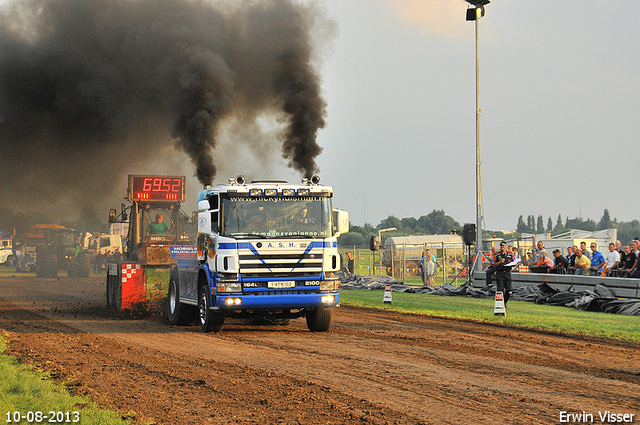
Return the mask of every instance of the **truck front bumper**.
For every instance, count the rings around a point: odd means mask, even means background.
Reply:
[[[337,291],[330,291],[330,292],[303,294],[275,294],[264,295],[254,294],[219,294],[214,297],[212,304],[219,309],[228,310],[259,309],[291,309],[304,308],[327,307],[335,307],[339,301],[339,295]]]

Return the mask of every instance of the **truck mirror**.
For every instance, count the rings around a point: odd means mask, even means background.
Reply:
[[[109,212],[109,223],[115,223],[116,221],[116,209],[110,209]]]
[[[336,233],[335,231],[336,236],[340,236],[342,234],[349,232],[349,216],[348,212],[334,209],[333,211],[336,228]]]
[[[192,214],[191,218],[192,222],[192,223],[196,223],[198,218],[198,214],[197,211],[193,211]]]

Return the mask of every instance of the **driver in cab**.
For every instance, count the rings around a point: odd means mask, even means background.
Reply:
[[[163,216],[160,214],[156,214],[155,221],[149,224],[146,231],[147,235],[166,235],[170,229],[170,228],[167,224],[163,222]]]
[[[301,210],[296,218],[297,222],[303,224],[310,224],[317,223],[317,221],[315,218],[308,215],[308,209],[306,206]]]

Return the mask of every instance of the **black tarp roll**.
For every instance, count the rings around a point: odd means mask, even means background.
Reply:
[[[593,290],[575,291],[573,287],[566,291],[559,291],[544,283],[539,285],[527,285],[514,288],[510,300],[534,302],[539,304],[570,307],[585,311],[602,312],[607,313],[640,316],[640,300],[634,299],[616,299],[612,291],[602,284],[597,284]],[[389,277],[373,275],[364,276],[341,272],[339,276],[341,281],[341,289],[384,290],[388,285],[395,292],[417,293],[450,296],[461,296],[479,298],[494,298],[496,290],[496,284],[479,288],[475,288],[468,282],[457,288],[448,282],[440,286],[413,286],[403,284]]]

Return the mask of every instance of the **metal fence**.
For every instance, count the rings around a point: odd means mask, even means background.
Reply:
[[[343,257],[343,263],[344,269],[348,266],[346,252],[351,251],[354,255],[354,274],[365,275],[386,275],[404,283],[422,285],[421,266],[420,260],[425,249],[429,248],[436,259],[436,274],[435,278],[436,284],[451,283],[455,285],[464,283],[467,279],[466,270],[466,255],[462,244],[442,244],[403,244],[399,246],[394,246],[389,250],[371,251],[368,246],[339,247],[339,250]]]

